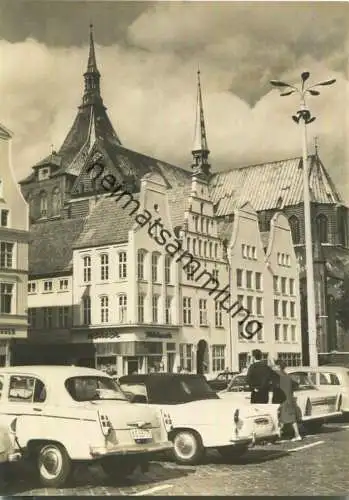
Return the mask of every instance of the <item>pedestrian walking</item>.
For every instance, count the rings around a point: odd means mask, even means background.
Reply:
[[[295,398],[293,393],[294,387],[294,382],[290,375],[285,372],[286,364],[283,360],[278,361],[279,373],[279,389],[284,395],[284,400],[285,401],[281,402],[279,412],[280,410],[279,418],[281,426],[281,431],[283,426],[290,424],[292,425],[294,432],[294,436],[291,441],[302,441],[302,438],[300,434],[298,425],[297,420],[297,406]]]
[[[262,352],[258,349],[254,349],[252,352],[252,362],[249,367],[247,373],[247,382],[251,390],[251,404],[268,404],[269,400],[269,390],[273,387],[273,383],[276,377],[275,372],[269,367],[267,363],[262,360]]]

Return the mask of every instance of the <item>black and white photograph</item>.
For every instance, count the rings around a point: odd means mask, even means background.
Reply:
[[[349,434],[349,2],[324,1],[0,0],[0,417],[0,498],[53,496],[349,496]]]

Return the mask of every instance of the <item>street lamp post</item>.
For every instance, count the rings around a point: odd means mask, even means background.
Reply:
[[[303,162],[303,188],[304,210],[305,244],[306,268],[307,292],[308,337],[309,345],[309,364],[314,367],[318,366],[317,337],[317,327],[315,297],[314,275],[313,254],[310,195],[309,182],[308,152],[307,149],[307,125],[315,121],[315,117],[311,115],[306,103],[306,95],[317,96],[321,94],[315,87],[332,85],[337,80],[333,79],[318,83],[309,87],[305,87],[305,82],[309,79],[310,73],[304,71],[301,75],[301,85],[299,88],[284,82],[271,79],[270,83],[281,90],[281,96],[287,96],[296,93],[300,96],[300,108],[292,118],[295,123],[301,123],[302,150]]]

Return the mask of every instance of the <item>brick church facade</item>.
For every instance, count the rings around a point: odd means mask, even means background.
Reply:
[[[20,182],[22,192],[30,207],[30,220],[32,225],[63,219],[76,219],[86,217],[93,206],[96,195],[104,190],[91,179],[89,172],[91,164],[99,163],[131,192],[139,192],[142,177],[149,172],[160,174],[167,184],[172,186],[178,197],[178,204],[190,189],[191,172],[130,150],[122,144],[110,121],[101,95],[100,74],[97,67],[92,29],[91,30],[88,63],[84,78],[84,94],[76,118],[61,147],[33,166],[31,174]],[[230,221],[236,207],[249,203],[257,211],[261,233],[270,231],[270,223],[275,213],[281,211],[287,218],[291,227],[294,246],[300,266],[300,291],[301,295],[303,348],[307,351],[306,303],[302,168],[302,158],[297,157],[256,165],[246,166],[223,172],[213,172],[208,168],[205,173],[211,198],[214,202],[215,216],[219,221]],[[343,331],[338,323],[335,304],[341,282],[349,272],[349,239],[348,235],[349,211],[333,183],[321,160],[317,151],[309,157],[310,167],[310,181],[314,247],[318,338],[318,352],[328,352],[332,350],[349,351],[349,333]]]

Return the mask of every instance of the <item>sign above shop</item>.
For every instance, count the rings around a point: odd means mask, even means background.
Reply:
[[[88,333],[88,339],[91,339],[96,340],[94,339],[108,338],[110,339],[119,338],[120,336],[117,332],[113,331],[103,331],[101,332],[92,332]]]
[[[172,338],[172,334],[170,333],[165,333],[153,331],[149,331],[151,332],[146,332],[146,337],[149,338],[166,339],[170,339]]]

